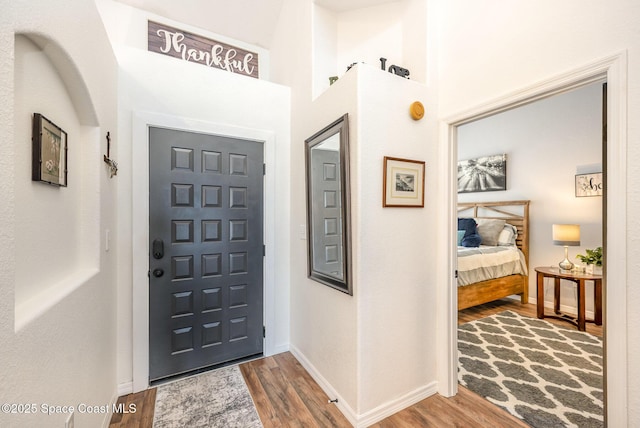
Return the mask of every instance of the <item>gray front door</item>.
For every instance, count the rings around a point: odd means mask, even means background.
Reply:
[[[149,267],[150,381],[261,353],[263,348],[263,145],[257,142],[210,135],[151,127],[149,133],[150,172],[149,177]]]

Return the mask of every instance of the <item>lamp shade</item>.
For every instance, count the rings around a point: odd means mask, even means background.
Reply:
[[[553,242],[554,245],[571,246],[580,246],[580,226],[575,224],[553,224],[552,228]]]

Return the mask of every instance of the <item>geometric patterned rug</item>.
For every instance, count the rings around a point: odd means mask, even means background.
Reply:
[[[212,427],[259,428],[263,426],[260,420],[256,409],[243,377],[237,365],[217,369],[162,385],[157,388],[153,428]]]
[[[460,325],[458,329],[458,377],[460,384],[505,410],[534,428],[563,427],[603,427],[603,371],[602,340],[596,336],[535,318],[525,317],[509,310],[498,314]]]

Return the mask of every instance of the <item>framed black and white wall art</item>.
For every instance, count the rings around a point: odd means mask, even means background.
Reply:
[[[57,186],[67,187],[67,133],[45,117],[39,113],[35,113],[33,117],[32,146],[32,180],[46,183]]]
[[[465,193],[495,191],[502,191],[506,190],[507,178],[507,154],[501,154],[459,161],[457,174],[458,180],[458,193]]]
[[[425,162],[413,160],[390,157],[384,157],[383,192],[383,207],[424,207],[424,190]]]

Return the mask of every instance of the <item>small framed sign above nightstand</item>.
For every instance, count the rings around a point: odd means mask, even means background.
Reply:
[[[575,196],[578,197],[603,196],[603,173],[592,173],[590,174],[580,174],[575,176]]]

